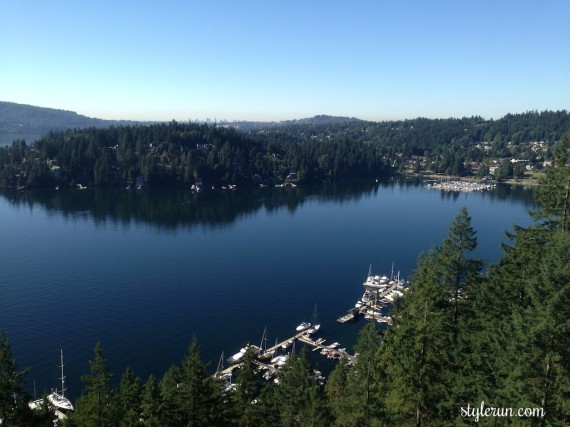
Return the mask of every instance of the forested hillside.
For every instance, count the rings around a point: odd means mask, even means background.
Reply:
[[[15,141],[11,147],[0,148],[0,186],[35,186],[42,187],[76,185],[127,185],[139,181],[149,185],[191,185],[200,180],[209,186],[231,184],[273,184],[286,181],[305,182],[354,176],[375,176],[387,173],[385,163],[373,145],[358,141],[316,141],[310,144],[301,143],[267,144],[254,140],[247,135],[232,129],[213,125],[171,122],[144,126],[124,126],[101,129],[93,128],[51,132],[29,146],[23,141]]]
[[[565,111],[549,112],[508,115],[498,120],[484,120],[479,117],[456,119],[419,119],[400,121],[374,122],[318,116],[309,121],[285,122],[279,125],[245,131],[226,125],[171,122],[145,125],[133,125],[51,131],[32,144],[17,139],[9,147],[0,147],[0,186],[22,187],[27,186],[46,187],[76,185],[127,185],[139,182],[154,186],[169,185],[189,186],[200,181],[207,188],[232,184],[247,185],[314,182],[352,177],[378,177],[400,172],[484,177],[493,174],[497,179],[522,178],[528,172],[541,171],[552,163],[552,146],[570,129],[570,115]]]
[[[503,164],[502,160],[520,159],[525,160],[526,164],[540,168],[545,159],[551,159],[550,147],[570,130],[570,114],[564,110],[560,111],[529,112],[521,114],[509,114],[498,120],[485,120],[480,117],[437,119],[420,118],[401,121],[371,122],[358,121],[332,124],[313,124],[302,126],[293,124],[249,132],[256,139],[266,142],[302,142],[340,140],[361,141],[377,146],[382,157],[389,160],[392,166],[402,171],[407,163],[413,166],[416,172],[424,171],[452,175],[467,176],[475,173],[471,165],[476,165],[481,176],[487,174],[490,166]],[[513,171],[503,173],[513,178]]]

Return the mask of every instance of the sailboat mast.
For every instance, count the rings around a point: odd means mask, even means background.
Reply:
[[[264,329],[260,345],[260,349],[263,351],[266,351],[267,347],[267,326],[265,326]]]
[[[219,360],[218,366],[216,371],[216,375],[224,369],[223,363],[224,357],[224,353],[222,350],[221,356]]]
[[[64,372],[63,367],[64,369],[63,356],[63,350],[60,350],[61,366],[61,381],[62,385],[61,386],[61,396],[64,397],[65,389],[65,379]]]

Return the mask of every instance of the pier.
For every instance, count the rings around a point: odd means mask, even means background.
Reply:
[[[404,286],[404,282],[398,279],[394,280],[390,280],[385,276],[382,277],[369,275],[363,285],[365,290],[361,304],[348,310],[346,314],[338,318],[336,322],[345,323],[357,320],[358,316],[362,315],[368,319],[374,319],[378,322],[391,324],[392,320],[390,316],[383,316],[379,314],[384,307],[383,302],[391,302],[390,296],[395,293],[399,293]],[[368,298],[364,297],[368,294]]]
[[[313,336],[319,328],[314,329],[308,328],[270,347],[264,347],[267,340],[266,329],[264,329],[260,347],[248,344],[229,360],[230,366],[223,368],[223,354],[217,370],[213,376],[228,381],[227,387],[232,387],[231,378],[233,370],[243,366],[242,356],[246,353],[248,346],[254,353],[254,362],[260,371],[265,370],[264,378],[268,380],[275,375],[278,370],[287,363],[288,358],[295,350],[288,350],[297,342],[305,344],[329,359],[346,359],[348,364],[353,365],[356,361],[356,356],[348,353],[346,348],[341,348],[338,342],[328,344],[326,339],[321,337],[316,340]],[[369,271],[367,279],[363,284],[365,290],[361,300],[344,315],[336,319],[340,324],[355,320],[362,314],[366,319],[371,319],[381,323],[392,324],[391,316],[385,316],[380,313],[383,308],[394,300],[395,296],[401,295],[406,283],[392,273],[391,280],[386,276],[372,276]],[[316,319],[316,305],[314,315]],[[313,325],[317,322],[313,320]]]
[[[337,321],[338,322],[343,324],[348,322],[355,321],[360,313],[360,309],[355,307],[350,309],[349,309],[346,314],[338,318]]]
[[[321,354],[325,355],[328,359],[337,359],[346,358],[350,364],[354,364],[356,360],[356,356],[348,353],[345,348],[336,348],[340,345],[339,343],[325,344],[326,340],[323,338],[313,339],[307,331],[302,331],[278,343],[273,346],[259,352],[256,356],[255,363],[263,370],[268,370],[274,375],[281,365],[279,362],[273,363],[267,362],[268,359],[272,361],[274,357],[280,350],[284,350],[297,341],[307,345],[313,347],[313,351],[321,350]],[[223,379],[232,374],[233,370],[241,368],[242,362],[237,362],[225,368],[219,367],[214,376]]]

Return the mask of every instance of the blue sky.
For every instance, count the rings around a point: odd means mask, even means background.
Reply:
[[[480,115],[487,119],[528,110],[570,110],[570,0],[496,0],[364,1],[308,0],[270,1],[227,0],[145,1],[3,0],[0,16],[0,100],[70,110],[93,117],[112,119],[155,120],[287,120],[322,114],[350,116],[377,121],[420,117],[441,118]]]

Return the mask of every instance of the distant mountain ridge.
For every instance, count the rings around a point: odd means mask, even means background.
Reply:
[[[51,130],[62,130],[75,128],[96,127],[107,127],[113,125],[122,125],[140,123],[132,121],[124,121],[108,120],[93,118],[78,114],[72,111],[64,110],[20,104],[10,102],[0,101],[0,145],[8,144],[15,139],[26,139],[27,142],[31,142]]]
[[[113,125],[131,125],[142,124],[151,122],[120,120],[106,120],[84,116],[72,111],[21,104],[10,102],[0,101],[0,146],[9,144],[16,139],[25,139],[29,144],[51,130],[60,130],[91,127],[103,128]],[[251,130],[263,128],[296,125],[314,125],[333,124],[362,121],[356,118],[322,115],[317,115],[309,118],[273,122],[239,121],[221,121],[218,125],[234,127],[241,130]]]
[[[252,130],[264,128],[271,128],[295,125],[317,125],[336,124],[354,122],[361,122],[362,120],[357,118],[340,116],[321,115],[317,115],[312,117],[307,118],[279,121],[266,122],[250,121],[224,121],[220,122],[221,125],[234,127],[241,130]]]

